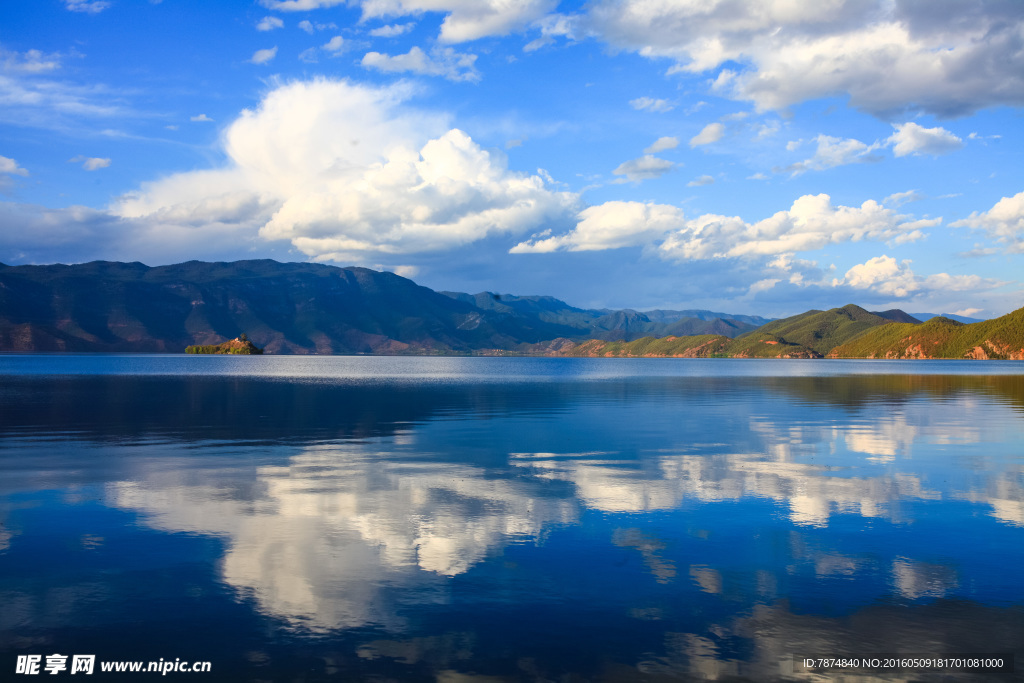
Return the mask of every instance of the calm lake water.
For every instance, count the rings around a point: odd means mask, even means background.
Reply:
[[[15,673],[19,656],[96,654],[96,660],[210,661],[211,673],[170,674],[168,678],[202,681],[513,681],[824,680],[840,676],[806,671],[802,658],[972,654],[1015,657],[1015,673],[873,671],[871,680],[1022,680],[1024,652],[1024,364],[1010,362],[464,358],[0,355],[0,680],[34,680]],[[39,673],[48,680],[160,680],[160,674],[102,674]],[[845,680],[868,680],[863,670]]]

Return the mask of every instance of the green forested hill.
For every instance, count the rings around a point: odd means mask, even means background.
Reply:
[[[592,340],[573,347],[565,346],[554,352],[560,355],[630,357],[658,356],[693,357],[785,358],[822,358],[837,346],[854,339],[872,329],[893,325],[892,319],[904,320],[913,318],[898,310],[886,311],[883,317],[853,304],[826,311],[812,310],[799,315],[774,321],[732,339],[722,336],[682,336],[657,339],[648,337],[631,342],[603,342]],[[915,327],[916,323],[905,323],[910,327]]]
[[[843,307],[824,311],[812,310],[799,315],[771,322],[752,332],[747,333],[736,338],[737,342],[747,339],[762,338],[766,335],[772,335],[791,344],[797,344],[810,349],[823,356],[829,353],[832,349],[853,339],[872,328],[892,324],[892,320],[870,312],[856,305],[850,304]],[[902,314],[908,318],[902,311],[886,311],[888,315]]]
[[[1002,317],[977,323],[965,324],[943,317],[933,318],[919,325],[894,323],[874,329],[832,350],[829,357],[850,358],[963,358],[1024,360],[1024,307]]]

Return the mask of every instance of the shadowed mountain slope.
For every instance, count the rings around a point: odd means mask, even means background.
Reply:
[[[94,262],[80,265],[0,266],[0,349],[10,351],[128,351],[181,352],[187,346],[217,344],[245,333],[268,353],[425,353],[513,347],[519,344],[575,334],[576,328],[495,313],[439,294],[398,275],[361,268],[340,268],[317,264],[263,260],[228,263],[193,262],[151,268],[139,263]]]
[[[482,292],[474,295],[454,292],[439,292],[454,299],[475,305],[479,308],[577,328],[577,336],[616,341],[632,341],[647,336],[657,337],[712,334],[733,337],[756,328],[770,320],[756,316],[734,315],[702,310],[657,310],[641,312],[630,309],[617,310],[607,309],[579,309],[552,297],[542,296],[520,296]]]

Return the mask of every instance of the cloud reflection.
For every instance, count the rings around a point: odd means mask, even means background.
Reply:
[[[356,445],[313,447],[290,458],[286,466],[257,468],[249,496],[238,498],[216,482],[194,483],[177,470],[151,472],[137,481],[114,482],[107,487],[110,504],[143,512],[149,524],[159,529],[224,536],[228,544],[222,564],[223,580],[256,600],[265,611],[314,631],[374,624],[396,629],[402,626],[386,587],[415,588],[419,600],[445,602],[444,579],[464,572],[488,555],[512,542],[537,538],[545,525],[575,523],[578,508],[569,500],[545,497],[532,490],[531,482],[488,477],[484,468],[435,462],[388,460],[388,454]]]
[[[516,543],[537,543],[551,527],[578,524],[587,509],[611,514],[656,512],[726,502],[773,501],[779,519],[757,522],[768,528],[782,520],[794,533],[828,528],[840,514],[910,525],[914,505],[963,500],[990,506],[992,517],[1005,525],[1024,525],[1021,464],[968,447],[978,444],[998,406],[970,400],[906,402],[871,409],[834,407],[798,420],[791,413],[752,409],[731,425],[735,433],[719,434],[709,425],[686,444],[636,450],[522,451],[510,448],[480,465],[430,450],[432,422],[364,440],[276,447],[275,465],[254,465],[242,476],[237,460],[197,477],[173,458],[145,460],[124,479],[106,485],[110,504],[143,513],[147,524],[162,530],[220,536],[227,542],[221,569],[223,580],[266,612],[314,632],[373,624],[394,631],[405,627],[400,603],[443,604],[449,600],[450,578],[462,575]],[[962,583],[954,570],[905,556],[878,561],[792,542],[788,562],[810,566],[815,580],[849,579],[872,565],[888,576],[891,591],[907,600],[938,599],[955,594]],[[665,541],[638,520],[611,533],[610,544],[639,552],[646,570],[658,584],[689,584],[693,590],[721,597],[726,581],[720,568],[697,558],[674,559]],[[774,600],[782,590],[779,576],[759,569],[755,579],[757,596]],[[957,462],[935,455],[951,444],[965,450]],[[967,476],[950,476],[944,468],[964,469],[967,456],[977,458]],[[564,427],[568,432],[576,429],[566,408]],[[492,429],[516,430],[496,423]]]

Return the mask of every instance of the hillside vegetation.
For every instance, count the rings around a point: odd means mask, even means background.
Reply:
[[[965,324],[943,317],[933,318],[919,325],[892,323],[870,331],[832,350],[828,355],[837,358],[959,358],[1024,360],[1024,307],[1002,317],[977,323]]]
[[[547,348],[536,348],[532,351],[556,355],[607,357],[723,357],[746,358],[822,358],[833,349],[873,329],[893,325],[892,318],[915,320],[901,311],[886,311],[883,315],[875,314],[853,304],[826,311],[813,310],[793,317],[773,321],[733,339],[721,335],[671,336],[658,339],[647,337],[630,342],[607,342],[592,340],[575,345],[565,339],[559,344],[549,344]]]
[[[186,347],[185,352],[189,354],[219,354],[242,355],[263,355],[263,350],[257,347],[243,335],[238,338],[215,345],[191,345]]]
[[[762,338],[766,335],[775,335],[780,341],[805,347],[823,356],[836,347],[857,337],[871,328],[892,324],[891,319],[868,311],[856,305],[851,304],[843,307],[824,311],[812,310],[799,315],[770,322],[754,331],[737,337],[737,341],[749,338]],[[907,324],[914,325],[917,321],[901,311],[886,311],[887,315],[900,315],[913,321]]]

